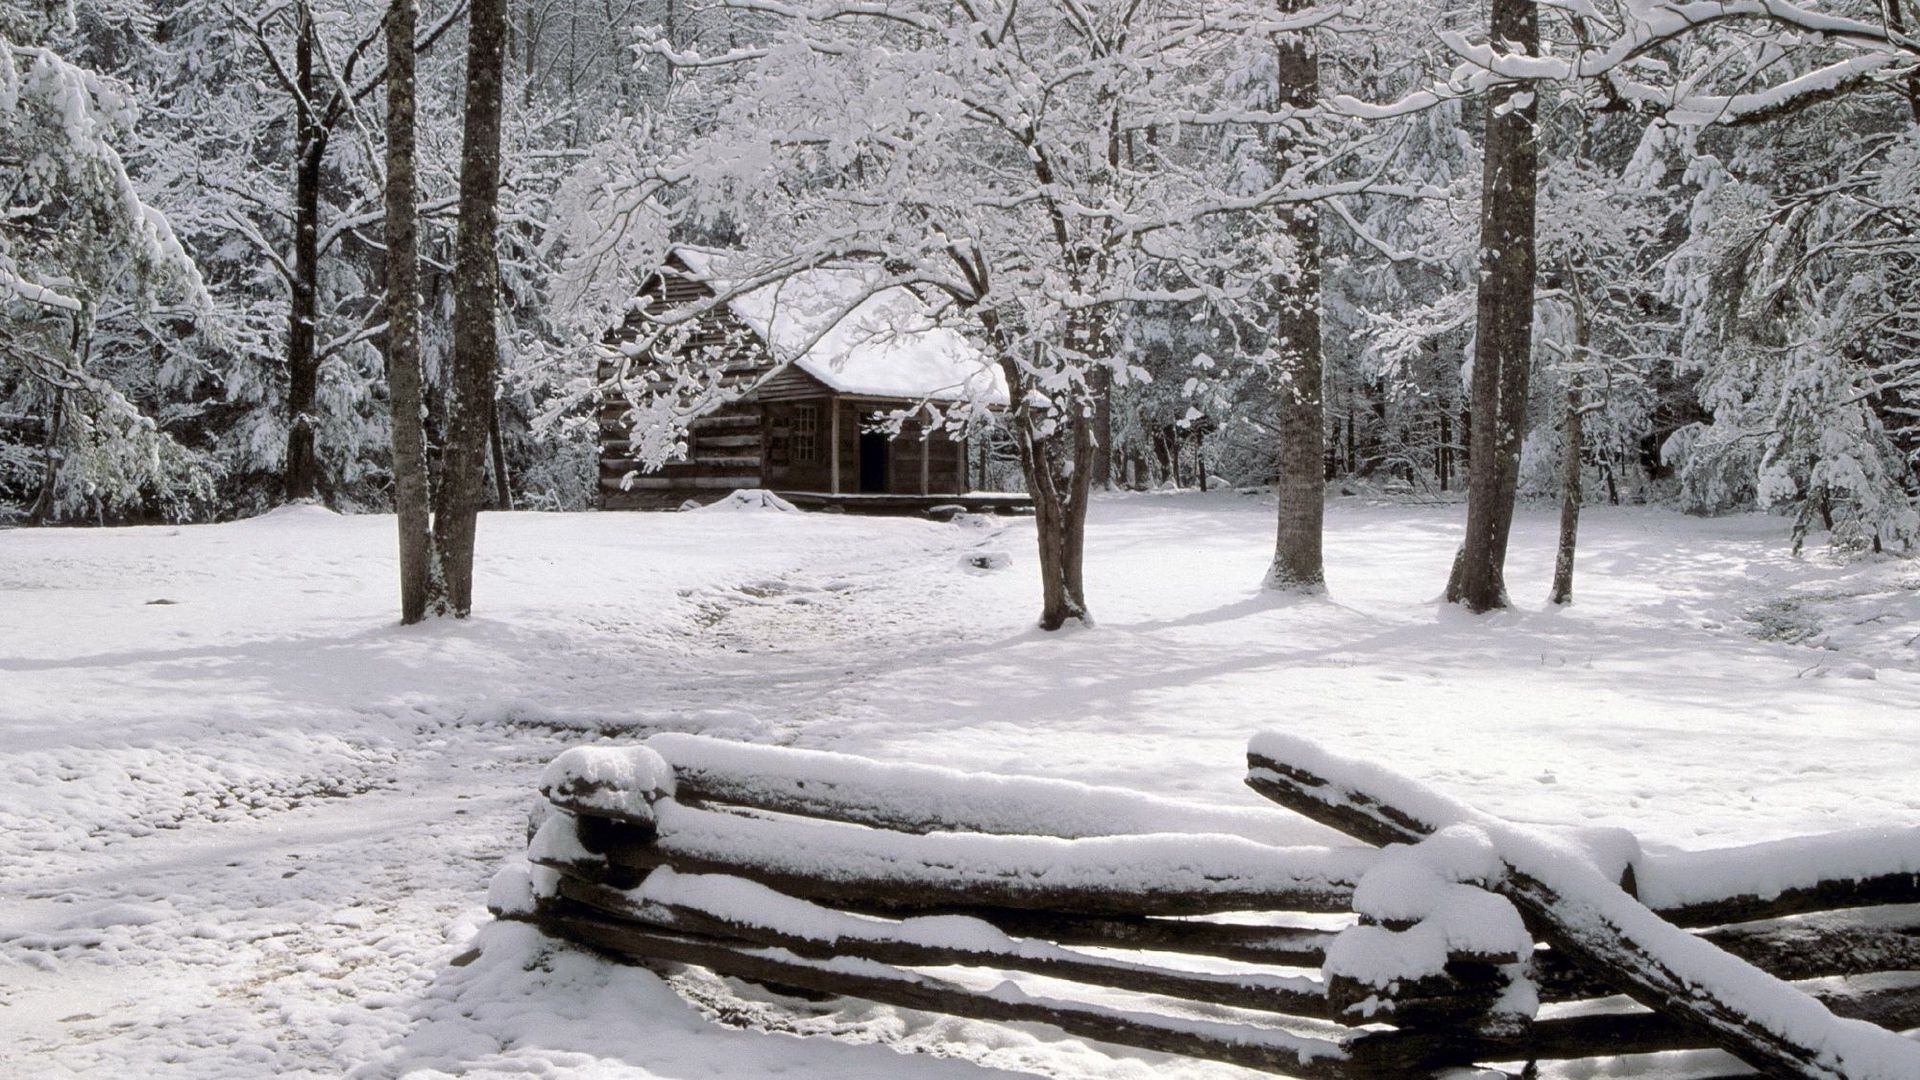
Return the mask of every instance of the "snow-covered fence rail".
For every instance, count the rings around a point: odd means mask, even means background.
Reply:
[[[1473,1062],[1582,1058],[1705,1047],[1726,1049],[1769,1076],[1886,1080],[1920,1077],[1920,1044],[1895,1033],[1920,1025],[1920,865],[1920,829],[1875,831],[1684,855],[1647,856],[1628,833],[1598,830],[1570,837],[1527,829],[1485,814],[1373,764],[1337,756],[1297,738],[1275,734],[1256,737],[1249,751],[1249,785],[1281,805],[1370,843],[1397,846],[1355,887],[1355,909],[1372,923],[1344,933],[1329,946],[1328,983],[1354,982],[1389,997],[1431,972],[1419,946],[1431,938],[1502,932],[1503,914],[1512,913],[1544,947],[1526,969],[1513,971],[1514,991],[1462,1046]],[[1537,1003],[1604,997],[1624,993],[1652,1012],[1593,1009],[1535,1019]],[[1486,907],[1490,893],[1511,903],[1508,913]],[[1704,933],[1690,934],[1682,925],[1719,924]]]
[[[1508,984],[1499,966],[1521,963],[1532,941],[1492,953],[1469,941],[1415,991],[1357,1008],[1316,975],[1338,935],[1326,916],[1351,911],[1355,886],[1383,857],[1365,846],[1304,846],[1262,842],[1302,833],[1298,817],[1278,811],[1211,809],[1131,792],[668,735],[631,748],[580,748],[557,759],[541,782],[551,810],[529,842],[529,866],[503,873],[489,899],[497,914],[534,920],[552,933],[634,962],[691,964],[760,983],[987,1020],[1044,1022],[1081,1037],[1238,1064],[1281,1074],[1334,1080],[1425,1076],[1459,1058],[1453,1025],[1492,1009]],[[993,977],[932,975],[933,968],[975,970]],[[1042,993],[1018,980],[1041,975],[1055,988]]]
[[[548,813],[529,842],[529,862],[497,879],[492,908],[633,963],[694,965],[768,985],[988,1020],[1042,1022],[1082,1037],[1328,1080],[1434,1076],[1456,1067],[1721,1047],[1770,1075],[1861,1080],[1920,1079],[1920,1046],[1890,1032],[1920,1025],[1920,829],[1858,833],[1702,853],[1646,854],[1622,831],[1545,834],[1493,818],[1394,774],[1279,735],[1254,740],[1248,783],[1281,805],[1268,809],[1205,808],[1141,793],[664,734],[638,747],[569,750],[542,777]],[[1354,846],[1300,844],[1312,821],[1364,842]],[[1652,1010],[1605,1004],[1623,992]]]

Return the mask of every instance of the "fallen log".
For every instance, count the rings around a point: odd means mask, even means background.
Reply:
[[[1442,827],[1465,826],[1485,831],[1500,853],[1507,872],[1489,887],[1512,901],[1546,943],[1578,965],[1671,1020],[1686,1025],[1770,1076],[1831,1080],[1909,1080],[1920,1075],[1920,1046],[1875,1025],[1840,1019],[1813,998],[1668,923],[1635,900],[1577,849],[1489,816],[1377,766],[1338,757],[1295,737],[1272,734],[1256,737],[1249,751],[1249,785],[1276,803],[1372,843],[1418,842]]]

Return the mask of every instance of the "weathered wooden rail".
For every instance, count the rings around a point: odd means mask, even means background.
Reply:
[[[1523,830],[1385,772],[1276,735],[1255,740],[1247,783],[1283,807],[1370,845],[1302,844],[1298,820],[1274,811],[1211,809],[1114,790],[664,734],[636,747],[570,750],[542,778],[549,812],[529,843],[528,864],[503,872],[488,901],[495,911],[632,963],[693,965],[764,985],[992,1021],[1041,1022],[1081,1037],[1310,1078],[1417,1078],[1468,1065],[1514,1072],[1528,1062],[1720,1047],[1766,1075],[1864,1080],[1920,1080],[1920,1046],[1890,1032],[1920,1026],[1920,830],[1886,831],[1690,855],[1645,855],[1626,834],[1547,835]]]

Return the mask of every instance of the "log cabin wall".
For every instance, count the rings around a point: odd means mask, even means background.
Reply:
[[[731,490],[762,486],[764,451],[760,407],[752,394],[697,418],[689,423],[686,460],[670,462],[656,472],[645,472],[632,452],[626,402],[615,395],[602,402],[599,413],[601,445],[599,485],[603,506],[609,509],[674,508],[689,498],[711,498]],[[772,357],[749,327],[732,312],[722,309],[709,314],[684,346],[689,350],[735,344],[724,362],[722,386],[743,386],[763,379],[773,366]],[[656,316],[677,306],[709,300],[716,295],[708,286],[685,276],[671,265],[644,286],[635,309],[606,339],[613,346],[637,339],[646,316]],[[604,362],[599,372],[604,380],[618,373],[615,363]],[[633,373],[644,378],[644,367]]]
[[[924,442],[914,424],[884,445],[885,483],[872,491],[863,489],[861,435],[875,417],[916,404],[906,399],[846,398],[795,364],[777,372],[772,354],[746,323],[729,310],[719,308],[706,317],[685,346],[690,350],[734,344],[725,366],[723,385],[759,384],[751,393],[690,422],[686,458],[647,473],[632,452],[626,402],[612,395],[599,406],[601,501],[606,509],[674,509],[691,497],[707,501],[734,489],[747,488],[826,493],[835,492],[834,459],[838,457],[838,494],[960,494],[968,490],[964,443],[940,431]],[[666,269],[647,283],[627,319],[606,337],[609,345],[633,341],[641,334],[644,320],[682,305],[710,300],[716,295],[708,285],[688,277],[686,267],[671,259]],[[617,374],[617,364],[607,361],[599,369],[603,381]]]

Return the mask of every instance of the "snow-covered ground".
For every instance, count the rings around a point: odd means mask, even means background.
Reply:
[[[679,729],[1009,772],[1040,773],[1251,806],[1240,780],[1248,735],[1277,728],[1388,763],[1494,812],[1525,821],[1625,825],[1654,846],[1705,847],[1858,826],[1920,823],[1920,566],[1898,559],[1847,565],[1790,556],[1776,518],[1693,519],[1657,510],[1594,508],[1585,519],[1575,607],[1543,610],[1554,520],[1546,511],[1522,513],[1509,576],[1520,610],[1478,619],[1433,604],[1459,531],[1461,508],[1334,504],[1329,520],[1330,599],[1279,601],[1256,591],[1272,532],[1267,500],[1218,494],[1110,498],[1093,515],[1087,577],[1097,630],[1039,634],[1030,525],[747,512],[664,515],[490,515],[483,520],[475,620],[407,629],[393,625],[392,520],[296,508],[224,526],[0,533],[0,1076],[476,1075],[747,1077],[1231,1076],[1236,1070],[1094,1047],[1041,1028],[994,1027],[853,1004],[797,1012],[694,975],[672,990],[650,975],[549,948],[526,927],[488,924],[480,903],[491,870],[520,845],[534,780],[546,759],[580,740]],[[714,1024],[713,1018],[839,1038],[803,1040]],[[983,573],[970,558],[1003,550],[1013,566]]]

